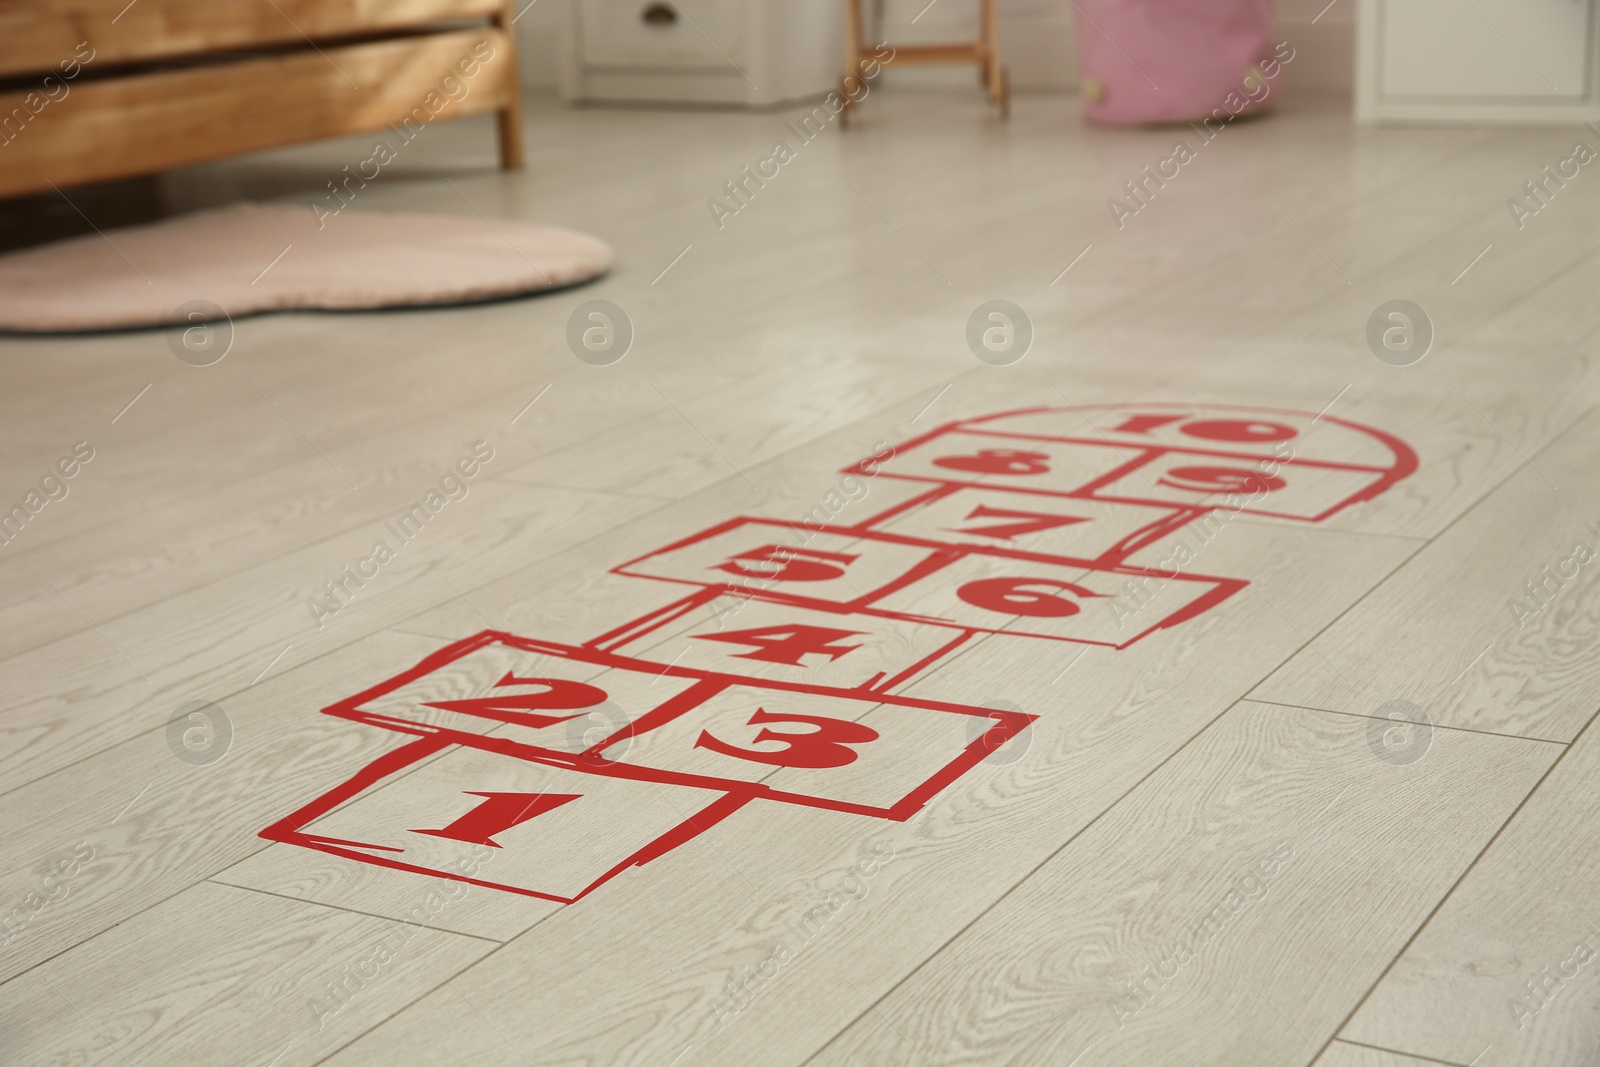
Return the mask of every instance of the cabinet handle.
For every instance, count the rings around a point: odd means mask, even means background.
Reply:
[[[662,2],[656,2],[648,5],[641,11],[641,20],[648,25],[658,27],[670,26],[676,23],[679,17],[678,13],[670,4]]]

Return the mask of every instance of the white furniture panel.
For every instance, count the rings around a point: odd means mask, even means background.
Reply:
[[[1578,122],[1600,115],[1595,92],[1595,23],[1592,0],[1361,0],[1358,34],[1357,115],[1365,121]]]
[[[584,62],[592,66],[683,69],[725,69],[744,60],[742,0],[579,0],[581,48]]]
[[[1589,5],[1571,0],[1398,0],[1383,0],[1382,92],[1387,96],[1517,97],[1522,96],[1582,97],[1587,85]]]
[[[839,0],[566,0],[563,46],[560,50],[562,96],[573,101],[651,102],[764,106],[822,95],[836,86],[843,67],[842,4]]]

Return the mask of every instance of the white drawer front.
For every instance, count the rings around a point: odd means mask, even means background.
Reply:
[[[579,0],[582,59],[587,66],[641,69],[728,70],[745,62],[743,0]]]
[[[1590,3],[1582,0],[1385,0],[1380,8],[1381,92],[1387,97],[1450,98],[1489,100],[1500,98],[1578,98],[1586,95],[1590,45]]]

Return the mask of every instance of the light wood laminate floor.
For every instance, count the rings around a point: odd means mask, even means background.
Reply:
[[[1345,99],[1289,98],[1273,116],[1227,128],[1117,225],[1107,204],[1192,130],[1090,131],[1069,97],[1021,96],[1004,125],[972,94],[884,89],[842,130],[797,143],[782,114],[529,107],[527,172],[496,172],[487,122],[438,126],[361,191],[354,207],[536,220],[595,232],[617,249],[613,274],[584,288],[471,308],[241,318],[225,359],[203,368],[177,360],[164,332],[0,340],[0,506],[19,504],[59,463],[75,471],[0,550],[0,1062],[23,1065],[956,1065],[1590,1065],[1600,1056],[1600,569],[1599,180],[1584,173],[1520,230],[1505,202],[1590,131],[1355,129]],[[359,137],[179,172],[159,184],[174,212],[244,197],[309,201],[370,147]],[[590,299],[622,307],[635,336],[621,361],[595,366],[568,349],[569,319]],[[968,318],[997,298],[1025,311],[1033,342],[1020,361],[978,359]],[[1395,299],[1427,312],[1432,348],[1379,359],[1367,341],[1369,317]],[[719,225],[706,204],[781,139],[795,156]],[[421,503],[428,521],[402,538],[394,524]]]

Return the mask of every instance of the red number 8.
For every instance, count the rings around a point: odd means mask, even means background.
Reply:
[[[1049,472],[1049,455],[1040,452],[1006,449],[984,449],[971,456],[940,457],[933,461],[935,466],[967,472],[1003,475],[1031,475]]]

